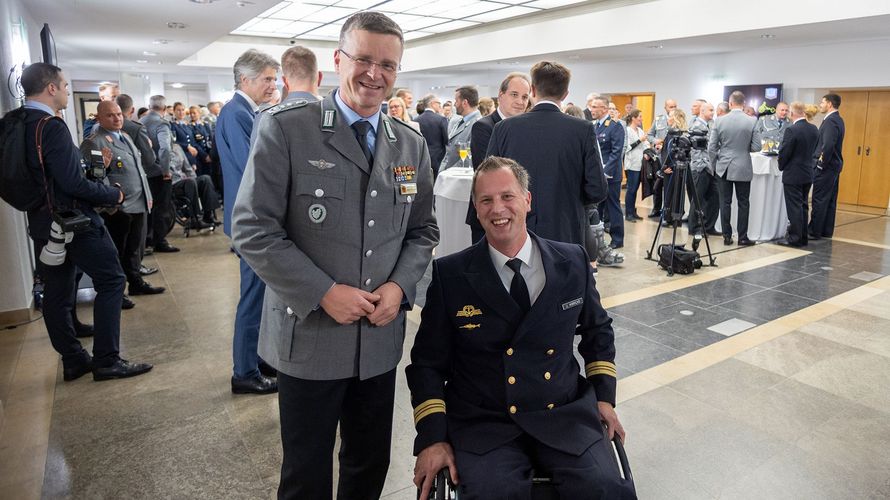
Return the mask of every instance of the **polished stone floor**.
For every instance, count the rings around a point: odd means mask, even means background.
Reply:
[[[818,499],[890,497],[890,316],[890,219],[882,214],[839,212],[835,239],[814,242],[803,251],[764,243],[742,249],[711,239],[718,265],[687,276],[669,277],[644,257],[656,230],[652,220],[627,225],[625,266],[599,270],[598,286],[615,325],[619,382],[619,414],[628,433],[627,447],[641,499],[787,498]],[[65,384],[41,321],[0,332],[0,498],[274,498],[280,452],[276,396],[233,396],[229,391],[232,322],[238,295],[238,265],[223,234],[203,234],[184,239],[177,232],[171,240],[184,251],[148,257],[145,263],[161,268],[149,281],[169,288],[163,295],[133,298],[138,307],[122,315],[122,351],[127,358],[155,363],[153,372],[135,379],[97,383],[87,377]],[[411,443],[415,434],[402,362],[397,383],[393,457],[384,494],[387,499],[413,500]],[[417,309],[409,317],[408,348],[416,328]],[[78,308],[82,319],[91,318],[88,302]]]

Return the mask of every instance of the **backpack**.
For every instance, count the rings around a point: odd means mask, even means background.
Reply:
[[[686,249],[684,245],[674,245],[673,260],[671,261],[671,244],[661,244],[658,248],[658,257],[659,255],[658,265],[664,269],[669,271],[669,275],[674,273],[681,274],[692,274],[695,270],[702,267],[702,262],[699,254],[695,251]]]
[[[26,125],[25,121],[26,113],[24,106],[10,111],[0,121],[0,197],[16,209],[25,212],[39,208],[48,202],[46,178],[43,171],[42,154],[39,153],[40,169],[29,167],[27,159]],[[37,138],[38,152],[40,153],[43,126],[51,117],[47,116],[40,121],[37,128]]]

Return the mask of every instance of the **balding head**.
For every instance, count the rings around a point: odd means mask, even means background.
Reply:
[[[665,99],[664,109],[666,114],[670,114],[670,112],[677,108],[677,102],[673,99],[667,99],[666,101]]]
[[[101,101],[97,107],[97,117],[99,125],[105,130],[114,132],[122,130],[123,122],[123,117],[120,106],[115,101]]]

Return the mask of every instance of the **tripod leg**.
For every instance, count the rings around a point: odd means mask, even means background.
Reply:
[[[653,239],[652,244],[650,248],[647,253],[647,259],[652,260],[659,260],[657,259],[653,259],[652,256],[660,237],[661,228],[664,221],[664,208],[662,208],[657,227],[656,233]]]
[[[716,260],[711,251],[707,231],[705,227],[705,215],[704,210],[702,207],[700,195],[697,191],[693,177],[689,177],[686,183],[687,184],[687,188],[692,194],[691,198],[692,208],[696,215],[697,221],[704,239],[709,260],[709,266],[716,266],[715,262]]]

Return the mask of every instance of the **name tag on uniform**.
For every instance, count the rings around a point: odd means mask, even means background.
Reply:
[[[401,183],[399,186],[401,196],[402,195],[411,195],[417,193],[417,183]]]
[[[583,297],[580,297],[569,301],[562,304],[561,305],[562,310],[566,310],[579,306],[583,304]]]

